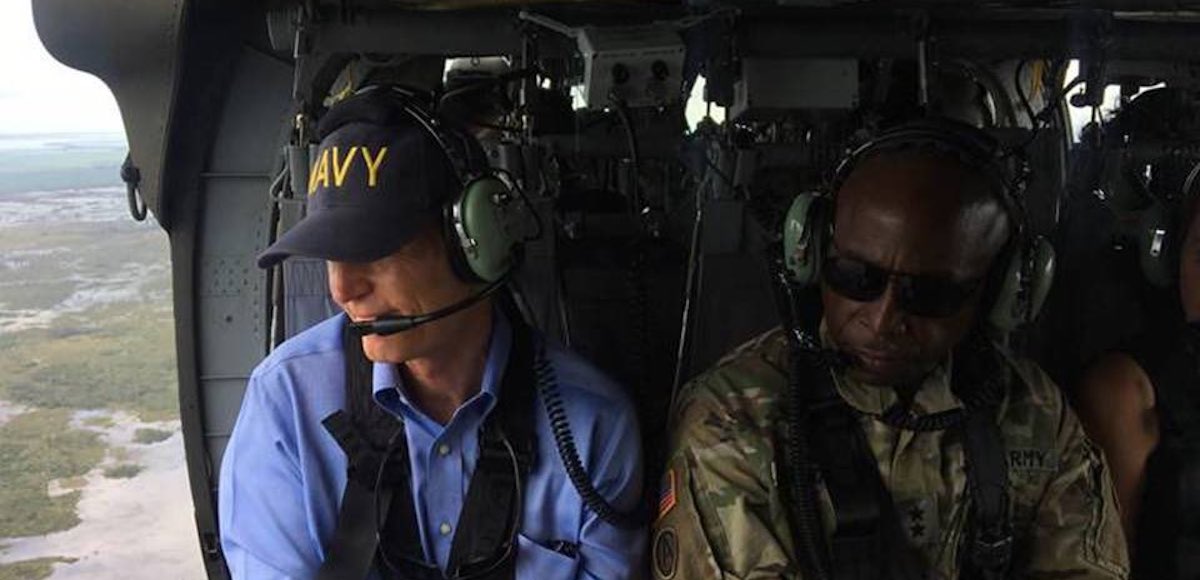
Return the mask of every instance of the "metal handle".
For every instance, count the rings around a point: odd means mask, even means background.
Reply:
[[[126,158],[122,165],[120,172],[120,176],[126,185],[127,197],[130,213],[134,220],[140,222],[145,220],[148,213],[148,209],[144,201],[141,197],[139,188],[140,180],[140,170],[132,163],[131,153],[127,153]]]

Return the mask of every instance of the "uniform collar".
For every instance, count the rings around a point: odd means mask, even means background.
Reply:
[[[952,357],[948,356],[946,360],[927,375],[917,390],[910,411],[917,416],[964,408],[964,404],[951,390]],[[897,403],[899,398],[894,389],[889,386],[872,385],[855,380],[840,372],[834,372],[835,387],[842,398],[851,406],[863,414],[881,415]],[[824,321],[821,322],[820,333],[822,345],[828,348],[834,346]]]
[[[512,331],[510,323],[501,308],[493,307],[492,327],[485,364],[480,392],[466,401],[455,413],[455,419],[464,408],[482,406],[484,415],[490,412],[495,406],[499,396],[512,342]],[[397,365],[393,363],[373,363],[373,393],[376,400],[382,402],[389,398],[387,392],[391,391],[398,394],[398,400],[406,414],[415,414],[425,418],[425,413],[414,404],[408,395],[403,378]]]

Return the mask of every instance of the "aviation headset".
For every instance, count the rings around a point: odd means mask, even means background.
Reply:
[[[1200,160],[1191,169],[1183,183],[1177,200],[1154,199],[1149,207],[1140,211],[1136,232],[1140,265],[1147,280],[1155,286],[1166,287],[1177,281],[1182,248],[1189,227],[1196,210],[1195,205],[1200,194]]]
[[[981,130],[959,122],[942,119],[925,119],[884,131],[855,149],[840,161],[826,191],[801,193],[793,201],[784,222],[783,240],[785,269],[792,282],[800,286],[812,286],[819,282],[820,272],[833,232],[833,214],[836,193],[859,165],[868,158],[886,151],[929,149],[952,154],[970,168],[980,171],[993,182],[991,189],[1009,217],[1010,236],[988,277],[992,299],[987,321],[1000,332],[1010,332],[1034,319],[1048,294],[1054,271],[1054,250],[1045,238],[1029,236],[1020,201],[1024,186],[1024,163],[1005,153],[996,141]],[[1000,262],[1004,270],[995,271]]]
[[[482,148],[476,140],[438,115],[426,104],[419,92],[395,85],[372,85],[356,90],[354,96],[370,93],[385,95],[387,104],[402,113],[429,136],[443,153],[451,168],[459,188],[443,202],[441,226],[452,269],[463,282],[495,284],[507,276],[520,261],[524,239],[521,234],[523,216],[519,206],[520,191],[506,174],[489,166]],[[327,133],[341,125],[366,119],[351,113],[323,132]]]
[[[1194,129],[1200,121],[1200,104],[1191,93],[1171,86],[1146,91],[1121,108],[1114,118],[1103,123],[1102,150],[1090,152],[1099,155],[1103,165],[1096,170],[1095,178],[1104,194],[1105,205],[1124,222],[1124,218],[1136,217],[1121,230],[1135,240],[1140,268],[1145,280],[1153,286],[1165,288],[1177,282],[1181,249],[1200,188],[1200,157],[1196,156]],[[1159,146],[1165,143],[1170,146],[1161,153],[1144,156],[1138,153],[1138,147],[1146,145]],[[1153,166],[1152,174],[1145,170]]]

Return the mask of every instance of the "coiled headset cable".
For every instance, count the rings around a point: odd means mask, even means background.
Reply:
[[[534,368],[538,391],[548,418],[558,453],[568,477],[586,506],[604,522],[625,529],[640,528],[645,522],[640,509],[630,512],[621,512],[605,499],[595,488],[581,462],[571,429],[557,381],[556,374],[545,352],[544,344],[539,343],[536,353]]]

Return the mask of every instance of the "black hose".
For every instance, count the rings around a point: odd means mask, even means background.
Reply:
[[[628,108],[621,99],[612,99],[613,106],[626,133],[631,165],[632,179],[631,188],[633,212],[634,217],[639,215],[643,208],[643,202],[640,191],[639,153],[636,134]]]
[[[674,409],[679,389],[682,385],[689,362],[691,329],[695,315],[694,308],[699,301],[700,287],[700,279],[702,275],[702,258],[699,247],[703,221],[704,191],[709,181],[708,177],[697,186],[695,200],[696,206],[688,256],[684,300],[678,347],[670,397],[669,409]]]
[[[1043,124],[1048,123],[1043,116],[1053,112],[1059,112],[1059,106],[1068,93],[1085,80],[1082,75],[1075,78],[1059,91],[1052,101],[1045,104],[1039,113],[1034,111],[1027,95],[1021,82],[1021,76],[1027,61],[1023,60],[1017,64],[1014,74],[1014,89],[1030,121],[1031,134],[1029,138],[1017,148],[1022,150],[1029,146],[1036,138],[1037,133],[1043,128]],[[1055,83],[1059,82],[1057,74],[1054,74]]]
[[[773,293],[783,326],[786,331],[789,350],[789,381],[786,395],[784,445],[785,473],[788,480],[784,487],[792,505],[793,525],[798,558],[803,578],[810,580],[826,580],[830,578],[824,529],[820,519],[817,468],[809,451],[808,411],[804,393],[803,377],[808,376],[807,365],[812,363],[811,356],[812,350],[805,348],[805,336],[800,331],[802,314],[798,306],[795,290],[784,272],[779,242],[768,245],[768,262],[771,272]]]
[[[1033,110],[1028,97],[1025,92],[1022,82],[1022,73],[1027,63],[1027,60],[1020,60],[1016,66],[1014,72],[1014,88],[1017,93],[1019,100],[1029,119],[1031,130],[1037,132],[1039,121],[1038,116]]]

